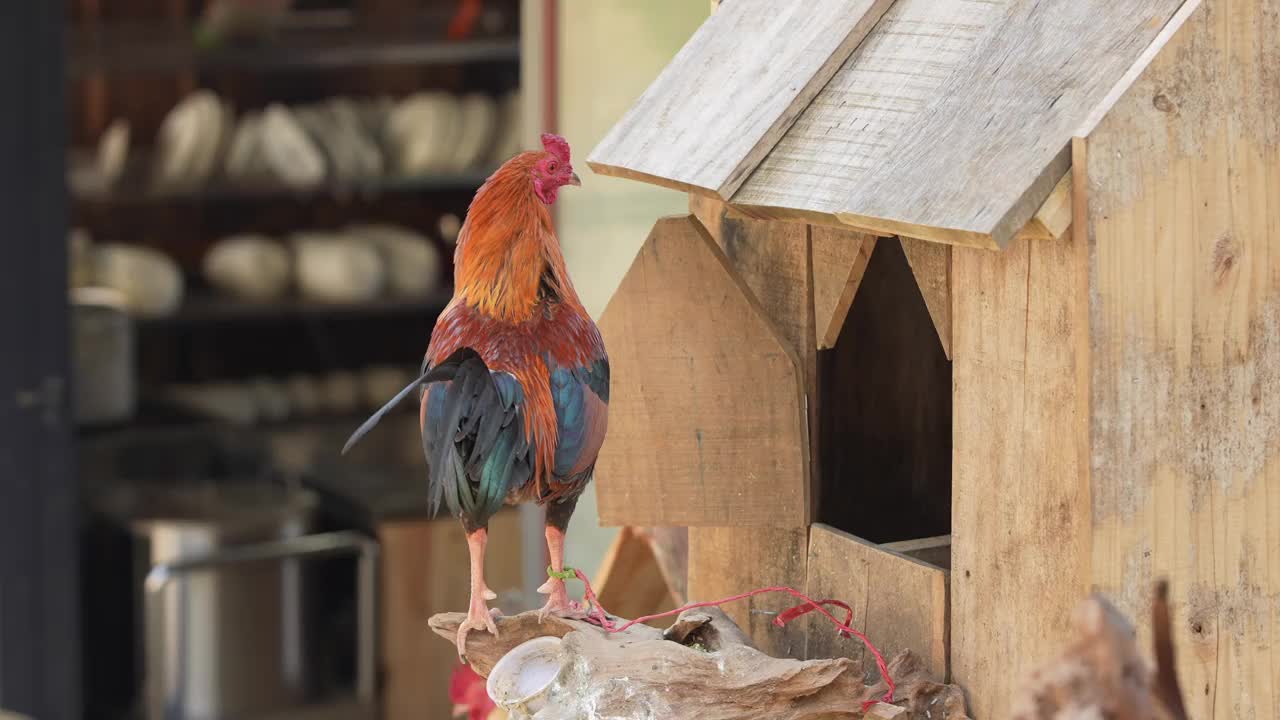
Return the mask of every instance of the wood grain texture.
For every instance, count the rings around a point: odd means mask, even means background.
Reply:
[[[433,614],[466,609],[468,601],[468,552],[462,527],[455,519],[445,518],[434,520],[393,521],[380,524],[377,533],[382,550],[381,585],[381,639],[384,715],[387,720],[415,720],[427,716],[447,717],[452,705],[448,697],[449,675],[458,662],[456,650],[434,638],[426,622]],[[491,552],[486,556],[486,581],[501,597],[492,606],[501,608],[502,599],[520,593],[523,579],[519,561],[520,533],[518,512],[506,509],[493,517],[490,523]]]
[[[716,600],[762,587],[781,585],[803,590],[807,578],[808,528],[723,528],[690,528],[689,600],[696,601]],[[747,633],[757,648],[771,656],[805,658],[806,634],[799,621],[780,629],[771,623],[776,613],[796,605],[793,597],[773,592],[726,605],[721,608]]]
[[[876,236],[848,230],[815,226],[811,228],[812,244],[812,260],[814,297],[813,304],[817,345],[820,350],[834,347],[861,282],[876,241]]]
[[[1008,718],[1008,706],[1019,672],[1048,657],[1068,640],[1068,623],[1074,603],[1089,590],[1088,377],[1087,244],[1075,237],[1060,242],[1018,241],[999,253],[957,247],[952,254],[953,300],[952,332],[954,397],[951,607],[951,668],[955,681],[968,690],[975,718]]]
[[[1071,172],[1067,172],[1059,181],[1052,192],[1019,234],[1019,238],[1043,240],[1056,240],[1064,236],[1070,226],[1072,218],[1072,198],[1071,194],[1072,182]]]
[[[869,32],[893,0],[813,0],[804,3],[767,0],[735,0],[712,14],[588,157],[588,164],[598,173],[646,180],[683,190],[698,190],[727,200]]]
[[[1192,0],[1180,15],[1185,21],[1087,137],[1087,226],[1094,259],[1091,267],[1093,556],[1095,582],[1127,615],[1142,616],[1155,579],[1169,578],[1174,643],[1190,718],[1280,718],[1280,198],[1280,128],[1275,109],[1280,106],[1280,4],[1272,0]],[[1139,643],[1149,645],[1149,630],[1141,628]]]
[[[597,466],[601,523],[608,525],[804,526],[808,520],[809,486],[803,377],[791,343],[774,328],[753,294],[730,268],[728,259],[692,216],[659,220],[599,322],[611,358],[613,382],[610,404],[610,433]]]
[[[951,348],[951,311],[952,293],[951,262],[952,250],[950,246],[902,236],[900,240],[903,250],[934,324],[939,340],[948,359],[952,359]]]
[[[730,198],[735,204],[784,207],[835,214],[848,224],[878,232],[981,247],[1004,247],[1031,218],[1069,168],[1068,144],[1077,127],[1172,16],[1182,0],[1141,0],[1120,4],[1099,0],[1044,2],[1020,0],[899,0],[770,152],[742,188]]]
[[[808,554],[808,574],[806,594],[815,599],[832,598],[846,601],[853,610],[852,627],[865,633],[886,658],[892,657],[902,650],[910,650],[923,658],[928,670],[935,680],[944,681],[947,676],[948,647],[947,626],[947,571],[866,541],[823,524],[815,524],[810,531]],[[861,661],[866,669],[874,668],[873,660],[859,640],[839,638],[829,620],[814,613],[799,622],[807,625],[807,658],[847,657]],[[835,609],[832,613],[842,620],[841,610]]]
[[[791,346],[799,361],[807,408],[807,428],[818,428],[819,405],[818,359],[815,320],[815,286],[813,240],[816,229],[800,223],[762,220],[743,215],[737,208],[718,200],[690,195],[691,211],[726,255],[733,270],[752,293],[767,317]],[[818,482],[818,433],[810,431],[807,435],[807,455],[809,459],[810,487]],[[816,497],[811,491],[808,496],[811,509]]]
[[[951,541],[950,534],[883,544],[882,548],[903,554],[944,569],[950,569],[951,565],[950,555]]]
[[[814,293],[809,228],[803,224],[756,220],[730,212],[720,217],[718,234],[712,236],[723,252],[729,265],[758,302],[764,314],[796,354],[803,368],[816,352],[813,311]]]
[[[658,526],[660,527],[636,527],[632,529],[644,539],[651,550],[676,604],[683,605],[687,602],[688,566],[689,543],[688,542],[688,527]]]

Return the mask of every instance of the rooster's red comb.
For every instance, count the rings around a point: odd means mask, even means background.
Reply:
[[[552,133],[545,133],[541,135],[541,139],[544,149],[565,164],[570,162],[570,150],[569,145],[563,137]]]

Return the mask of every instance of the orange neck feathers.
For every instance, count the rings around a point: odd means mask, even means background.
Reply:
[[[488,179],[475,195],[459,237],[455,254],[455,300],[463,302],[496,319],[513,324],[530,319],[536,313],[544,283],[564,301],[580,307],[580,302],[569,280],[562,253],[552,225],[549,207],[536,195],[530,172],[538,153],[523,153],[509,161]]]

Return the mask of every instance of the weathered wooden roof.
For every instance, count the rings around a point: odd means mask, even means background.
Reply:
[[[728,0],[711,16],[587,159],[595,171],[718,196],[751,213],[829,220],[879,232],[971,245],[1001,247],[1025,229],[1058,186],[1058,199],[1046,211],[1061,211],[1072,135],[1095,113],[1181,5],[1182,0]]]

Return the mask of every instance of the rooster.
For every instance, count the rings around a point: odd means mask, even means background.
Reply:
[[[550,209],[563,185],[580,185],[566,140],[556,135],[542,135],[543,150],[519,153],[496,171],[476,193],[456,244],[454,297],[436,322],[419,377],[364,423],[348,440],[344,453],[392,407],[419,387],[421,438],[429,470],[429,498],[433,514],[442,502],[461,520],[470,553],[470,599],[468,615],[456,634],[459,655],[465,658],[467,633],[474,629],[498,633],[487,602],[497,597],[485,584],[483,573],[488,521],[504,504],[535,502],[546,507],[545,534],[552,570],[563,573],[563,536],[578,499],[590,479],[606,432],[610,368],[600,333],[575,292],[552,224]],[[550,596],[540,615],[578,616],[582,609],[569,601],[563,580],[552,575],[538,591]]]

